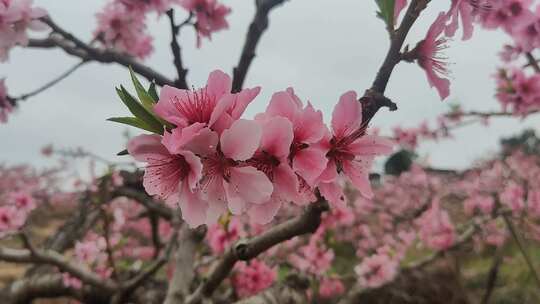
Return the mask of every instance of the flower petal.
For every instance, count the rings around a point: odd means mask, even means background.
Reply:
[[[221,142],[221,149],[226,157],[239,161],[243,161],[251,158],[260,145],[261,135],[262,132],[260,127],[256,122],[247,120],[236,120],[229,129],[223,131],[220,142]]]
[[[348,135],[353,132],[360,128],[362,121],[362,107],[360,103],[357,99],[357,94],[353,91],[348,91],[341,96],[339,102],[335,107],[332,116],[332,122],[333,134],[337,137],[342,137]]]

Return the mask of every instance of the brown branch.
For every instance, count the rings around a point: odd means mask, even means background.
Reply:
[[[117,269],[114,257],[114,254],[111,242],[110,241],[110,221],[107,212],[102,206],[101,211],[101,217],[103,221],[103,232],[106,245],[105,251],[106,251],[108,263],[110,268],[112,269],[112,277],[118,281],[119,278]]]
[[[249,240],[239,242],[234,246],[228,249],[223,256],[213,267],[208,276],[192,295],[186,300],[185,304],[193,304],[200,303],[203,298],[210,297],[220,284],[229,274],[232,270],[236,262],[241,260],[246,261],[256,257],[261,253],[280,243],[290,239],[296,236],[315,232],[320,224],[322,213],[328,210],[329,207],[326,201],[319,199],[318,201],[310,205],[305,213],[300,216],[277,225],[260,235],[256,236]]]
[[[51,18],[47,17],[42,20],[49,25],[54,33],[49,38],[43,39],[30,39],[28,47],[39,48],[51,48],[58,47],[64,50],[66,53],[79,58],[84,61],[94,61],[102,63],[116,63],[125,67],[130,67],[138,74],[146,78],[147,80],[152,81],[161,86],[166,85],[174,85],[174,82],[165,76],[147,66],[142,64],[126,54],[122,54],[115,51],[96,48],[84,42],[72,34],[66,31],[55,23]]]
[[[166,12],[170,22],[171,32],[171,42],[170,44],[172,53],[174,58],[173,62],[177,72],[178,78],[175,82],[176,87],[183,89],[188,89],[188,85],[186,79],[186,77],[188,70],[183,67],[181,52],[181,48],[178,42],[177,36],[179,35],[181,26],[188,23],[193,16],[191,12],[187,20],[180,25],[176,25],[175,20],[174,14],[174,10],[171,9]]]
[[[246,38],[238,64],[233,70],[233,80],[232,89],[233,93],[238,92],[242,89],[248,70],[252,62],[256,55],[255,51],[261,37],[268,27],[269,23],[269,14],[272,9],[286,1],[284,0],[255,0],[256,7],[256,11],[247,33]]]
[[[123,186],[125,187],[120,187],[114,190],[113,197],[117,197],[122,196],[130,198],[140,203],[146,207],[149,211],[154,213],[167,220],[172,220],[173,216],[173,210],[163,204],[157,202],[141,190],[136,189],[128,186]]]
[[[48,298],[65,297],[67,296],[82,301],[83,297],[82,291],[64,285],[62,275],[58,273],[54,273],[50,274],[45,274],[23,278],[16,281],[17,283],[12,285],[9,290],[3,294],[0,294],[0,298],[7,304],[26,304],[37,298]]]
[[[387,106],[394,110],[395,104],[389,102],[385,99],[380,98],[384,94],[394,68],[401,60],[401,49],[410,30],[422,11],[425,9],[430,0],[413,0],[409,6],[398,29],[396,31],[391,37],[391,41],[389,49],[372,85],[371,89],[367,90],[365,95],[361,99],[363,106],[363,121],[366,125],[381,107]],[[377,92],[377,95],[372,94]],[[373,98],[378,96],[378,98]]]
[[[113,292],[118,286],[110,280],[102,278],[96,274],[69,261],[65,257],[54,251],[48,250],[40,250],[34,249],[34,251],[23,249],[0,248],[0,260],[8,262],[18,263],[41,264],[46,264],[58,267],[61,271],[66,272],[81,280],[82,282],[96,287],[106,292]]]
[[[540,73],[540,67],[537,61],[534,57],[531,52],[526,52],[525,55],[528,61],[528,65],[532,67],[536,73]]]
[[[164,303],[165,304],[183,303],[184,299],[189,295],[191,285],[195,276],[195,259],[197,247],[202,241],[206,233],[204,225],[197,229],[192,230],[186,225],[184,225],[181,231],[181,240],[180,238],[181,247],[177,249],[174,260],[174,273],[167,290],[167,294]]]
[[[493,259],[492,265],[488,274],[488,279],[487,277],[485,292],[481,302],[481,304],[488,304],[495,288],[495,285],[503,259],[503,252],[502,247],[497,248],[495,255]]]

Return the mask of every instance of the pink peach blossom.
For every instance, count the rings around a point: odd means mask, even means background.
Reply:
[[[449,87],[451,82],[443,76],[448,75],[447,64],[444,60],[445,58],[441,57],[440,52],[446,48],[446,37],[440,37],[445,28],[448,17],[445,13],[441,13],[430,27],[427,33],[426,38],[417,45],[416,50],[418,58],[417,61],[420,66],[425,72],[430,86],[436,88],[442,101],[450,95]]]
[[[235,120],[239,119],[250,102],[258,95],[260,88],[245,89],[236,94],[231,94],[232,80],[228,75],[218,69],[209,74],[207,84],[204,88],[194,91],[179,89],[165,85],[160,94],[159,102],[153,107],[156,114],[180,128],[186,127],[196,123],[202,123],[221,134],[223,130],[228,129]]]

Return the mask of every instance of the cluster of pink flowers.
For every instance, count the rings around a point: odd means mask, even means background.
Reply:
[[[504,69],[500,69],[496,75],[497,85],[497,92],[496,96],[505,111],[510,111],[518,115],[525,115],[532,111],[540,110],[540,74],[526,75],[526,71],[514,68],[508,70]]]
[[[397,265],[394,259],[391,259],[388,255],[384,254],[378,254],[364,258],[360,264],[355,267],[355,271],[359,278],[359,282],[362,286],[370,288],[374,288],[382,286],[385,283],[393,279],[397,274]]]
[[[102,11],[96,14],[98,24],[97,28],[94,32],[95,37],[107,47],[112,48],[124,53],[143,59],[150,55],[153,49],[152,44],[152,37],[146,32],[145,11],[138,6],[129,5],[134,1],[118,1],[109,2]],[[143,0],[139,2],[146,7]]]
[[[248,262],[241,262],[235,265],[234,273],[232,277],[232,283],[238,296],[242,298],[248,297],[268,288],[274,283],[277,278],[277,268],[271,268],[263,262],[256,259]]]
[[[228,28],[228,23],[225,18],[231,12],[230,8],[217,2],[217,0],[179,0],[180,4],[187,10],[196,17],[196,21],[195,25],[197,33],[197,46],[200,46],[202,37],[211,39],[211,33],[219,31]]]
[[[14,107],[13,108],[12,102],[8,99],[7,90],[5,83],[5,79],[0,79],[0,123],[6,123],[7,121],[8,114],[12,112]]]
[[[340,176],[345,176],[366,197],[373,196],[368,175],[374,156],[392,152],[392,143],[388,140],[372,135],[366,135],[366,127],[362,122],[362,107],[354,92],[347,92],[340,99],[334,110],[330,132],[323,123],[322,114],[310,105],[304,106],[292,89],[274,94],[265,112],[256,116],[255,120],[241,119],[242,113],[259,92],[260,88],[245,89],[237,93],[230,93],[232,81],[229,76],[218,70],[210,74],[206,87],[195,91],[181,90],[166,86],[161,91],[159,101],[154,107],[155,114],[177,127],[165,131],[163,135],[140,135],[128,142],[128,151],[136,159],[147,163],[144,179],[144,185],[147,192],[164,200],[173,206],[180,206],[184,220],[192,227],[213,223],[228,210],[235,216],[247,212],[254,221],[264,224],[270,222],[284,203],[292,202],[303,205],[316,200],[316,188],[332,205],[340,204],[343,198]]]
[[[0,62],[4,61],[8,59],[9,50],[16,45],[26,46],[28,43],[28,38],[27,33],[28,29],[37,31],[46,29],[45,24],[40,21],[39,18],[46,16],[47,12],[43,8],[34,7],[31,0],[4,0],[0,2]]]
[[[25,223],[31,212],[44,200],[55,201],[55,194],[57,193],[55,172],[51,171],[38,173],[28,167],[24,166],[7,167],[0,164],[0,238],[17,232]]]
[[[196,18],[195,28],[197,33],[197,45],[200,46],[200,41],[202,37],[210,38],[212,33],[229,27],[225,17],[230,13],[230,9],[214,0],[111,0],[102,11],[96,14],[98,24],[97,28],[94,32],[95,37],[106,47],[115,49],[119,51],[141,59],[147,58],[153,52],[152,38],[147,31],[146,17],[150,13],[155,12],[160,16],[167,11],[176,5],[180,5]]]

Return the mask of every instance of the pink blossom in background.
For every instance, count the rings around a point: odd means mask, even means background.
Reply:
[[[24,212],[29,212],[35,208],[37,207],[33,198],[30,194],[20,191],[16,191],[18,192],[11,193],[10,196],[10,200],[14,206],[23,211]]]
[[[225,225],[218,223],[211,225],[208,229],[207,237],[209,245],[212,250],[215,254],[223,254],[225,251],[225,249],[232,245],[242,237],[244,237],[246,234],[243,228],[243,223],[237,218],[231,218],[229,222]]]
[[[322,275],[330,268],[335,256],[333,250],[328,248],[322,244],[312,241],[308,244],[298,249],[298,254],[291,254],[289,257],[290,262],[296,267],[301,270],[307,272],[318,275]]]
[[[509,208],[515,214],[519,214],[524,209],[525,205],[525,192],[523,187],[512,181],[508,183],[508,184],[499,195],[500,201]]]
[[[397,270],[398,264],[386,254],[375,254],[377,255],[370,256],[363,259],[360,264],[355,267],[355,272],[358,276],[359,284],[364,287],[371,288],[377,288],[392,280],[397,274]]]
[[[441,37],[445,28],[448,17],[445,13],[440,13],[439,15],[427,32],[426,38],[417,45],[416,50],[418,59],[417,62],[425,71],[430,87],[435,87],[438,92],[442,101],[450,95],[450,81],[445,77],[448,75],[447,64],[444,57],[441,56],[441,51],[445,49],[447,40],[444,36]]]
[[[537,190],[533,191],[529,190],[527,201],[527,207],[529,212],[533,217],[540,218],[540,190]]]
[[[64,286],[73,288],[78,289],[82,288],[82,283],[79,279],[72,276],[68,273],[62,273],[62,281],[64,285]]]
[[[0,79],[0,123],[6,123],[7,121],[7,115],[13,111],[13,106],[7,95],[7,89],[5,83],[5,79]]]
[[[187,10],[194,14],[196,17],[197,41],[197,46],[200,47],[201,43],[201,38],[205,37],[211,40],[211,33],[219,31],[228,28],[228,23],[225,17],[230,14],[231,10],[230,8],[220,3],[216,0],[179,0],[180,4]]]
[[[438,250],[443,250],[447,249],[453,245],[456,239],[456,235],[455,228],[451,221],[447,211],[441,208],[440,203],[436,198],[432,203],[430,209],[425,212],[419,220],[420,230],[420,237],[421,239],[427,247]]]
[[[24,211],[20,209],[15,206],[11,206],[0,206],[0,238],[8,234],[16,231],[23,226],[26,220],[27,215]]]
[[[487,10],[491,7],[486,3],[482,3],[485,1],[471,0],[452,0],[451,7],[446,16],[450,19],[450,23],[447,26],[445,30],[446,36],[450,37],[454,36],[459,26],[460,20],[463,30],[463,40],[469,40],[472,36],[473,32],[473,28],[474,14],[476,10]]]
[[[48,27],[38,19],[47,15],[47,13],[44,9],[37,7],[33,7],[33,0],[19,0],[15,1],[8,1],[0,2],[0,63],[8,59],[9,50],[16,45],[26,46],[28,43],[28,39],[27,30],[41,31]]]
[[[152,37],[146,32],[145,13],[138,10],[129,10],[123,3],[117,2],[110,2],[104,7],[102,11],[96,14],[97,22],[97,27],[93,35],[107,48],[112,48],[120,52],[129,54],[129,55],[143,59],[147,58],[153,50],[152,43]]]
[[[339,296],[345,292],[345,287],[341,280],[337,279],[329,278],[325,278],[320,281],[319,294],[322,298],[330,299],[331,298]]]
[[[241,262],[237,263],[234,269],[234,273],[231,280],[234,288],[237,294],[241,299],[256,294],[272,285],[277,278],[277,268],[271,268],[263,262],[256,259],[254,259],[248,262]]]
[[[533,0],[498,0],[498,1],[489,1],[490,9],[484,11],[480,16],[480,21],[483,26],[489,29],[495,29],[501,26],[507,33],[511,34],[515,28],[520,27],[534,19],[534,15],[529,8]]]
[[[463,204],[464,204],[464,209],[465,213],[469,216],[473,216],[477,210],[478,211],[483,214],[487,215],[491,214],[492,211],[495,205],[495,202],[492,196],[476,195],[477,196],[472,196],[465,200]]]

